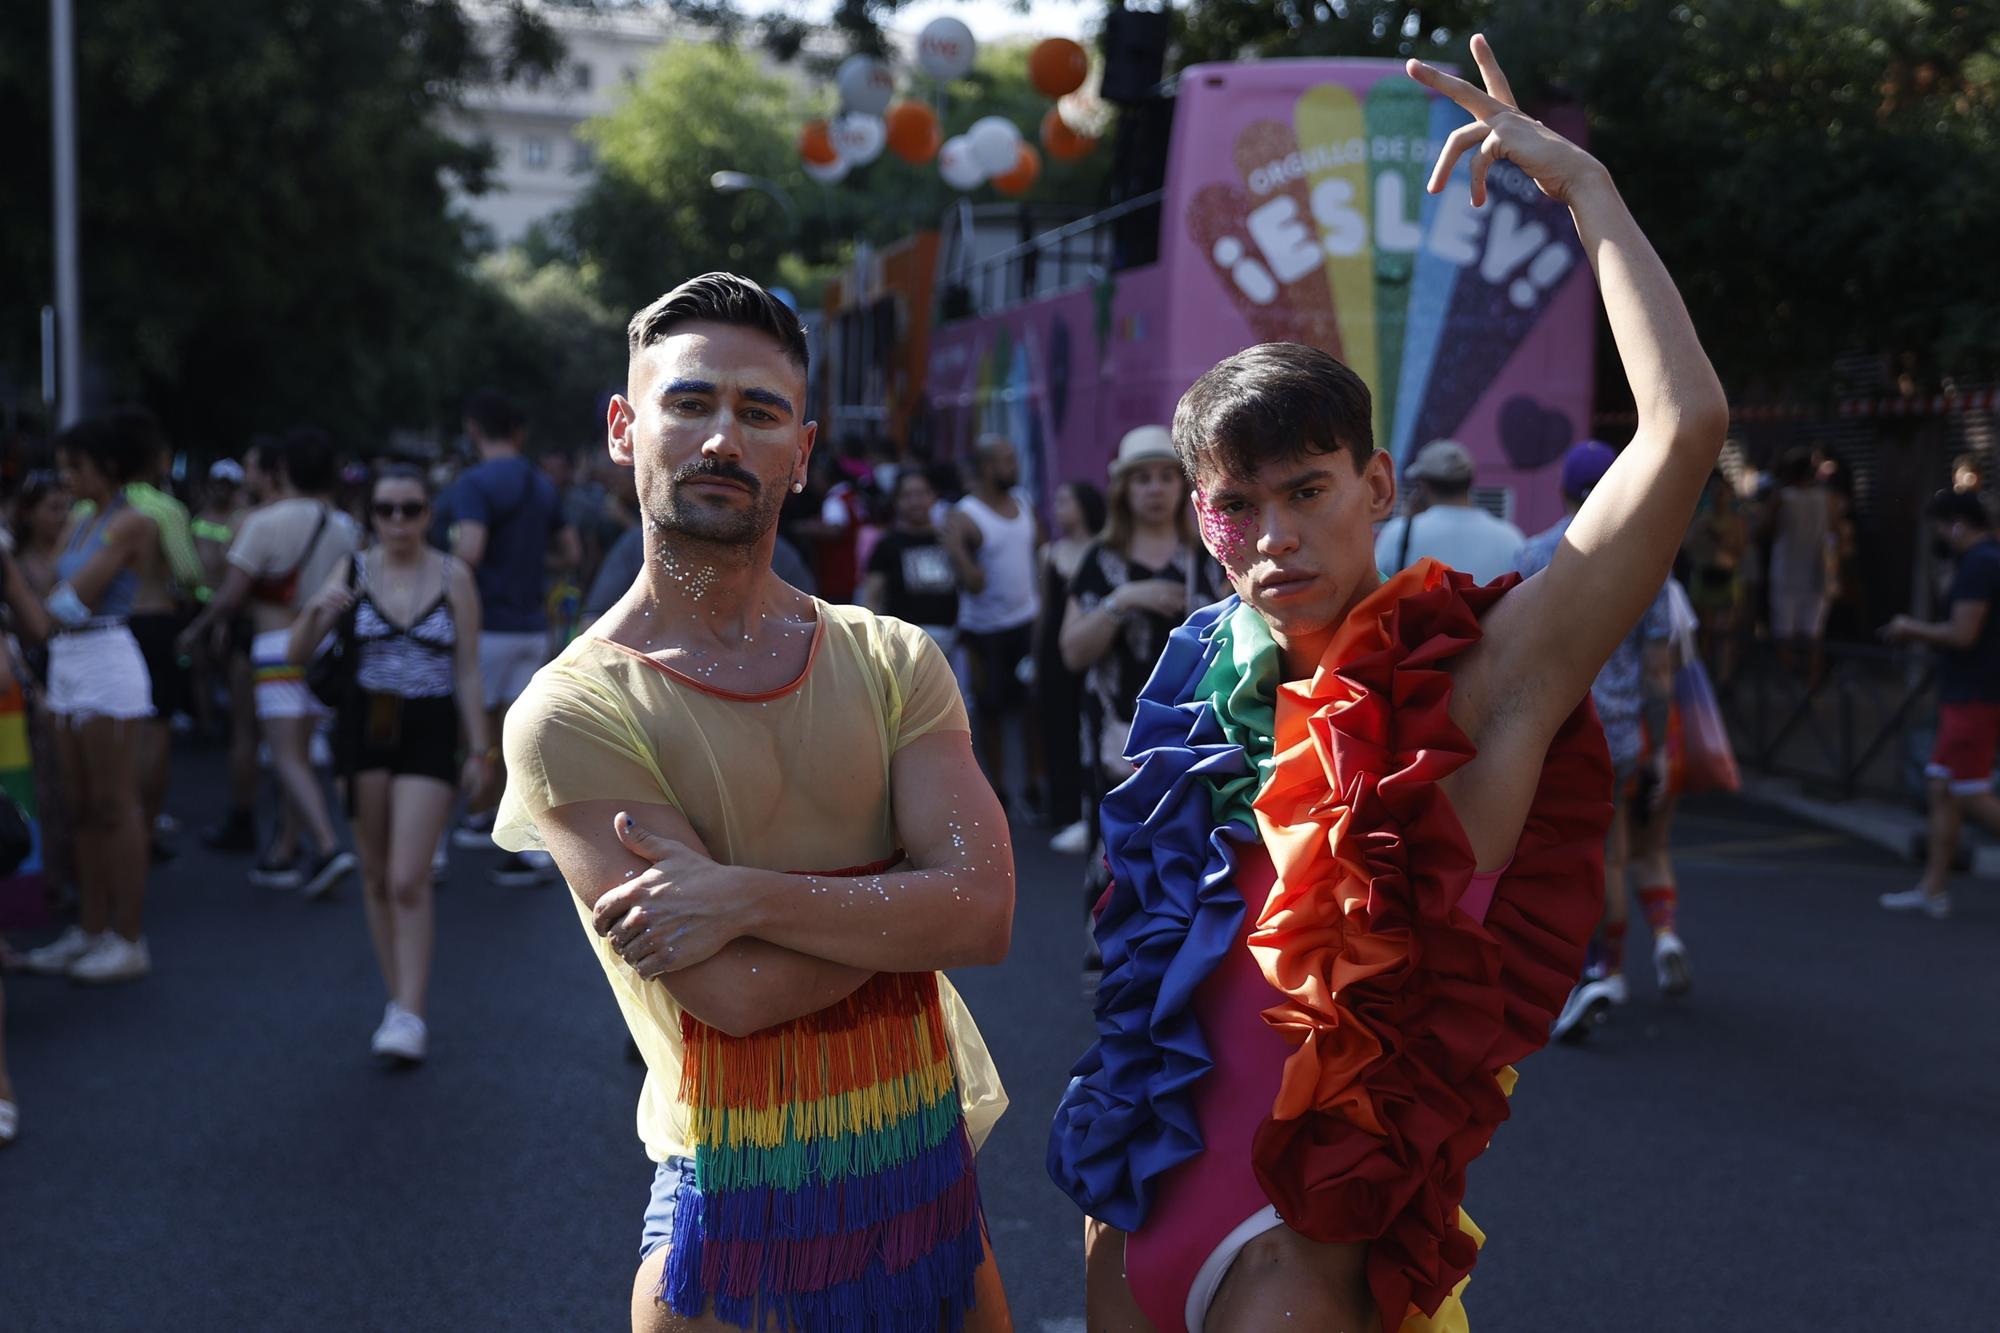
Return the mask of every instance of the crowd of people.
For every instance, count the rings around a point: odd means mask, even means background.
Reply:
[[[250,854],[249,883],[317,899],[357,874],[389,1002],[372,1049],[404,1062],[424,1059],[432,890],[453,846],[491,852],[492,808],[506,779],[499,740],[507,711],[540,666],[620,600],[641,574],[644,534],[628,468],[583,466],[562,449],[530,455],[524,413],[502,393],[480,389],[466,400],[462,462],[342,464],[324,433],[300,428],[212,462],[183,504],[166,480],[175,456],[153,420],[133,409],[89,419],[60,437],[49,466],[22,474],[12,500],[7,590],[34,759],[43,863],[52,898],[76,914],[55,939],[14,960],[22,969],[102,984],[137,979],[152,967],[142,919],[149,868],[172,858],[175,824],[163,811],[173,727],[228,747],[230,804],[199,836],[214,851]],[[784,502],[772,563],[782,579],[920,626],[950,663],[973,722],[976,754],[1018,824],[1045,823],[1053,849],[1083,856],[1082,901],[1095,904],[1109,880],[1096,806],[1134,770],[1125,755],[1136,702],[1173,626],[1226,591],[1194,528],[1190,489],[1166,426],[1143,426],[1120,440],[1103,490],[1079,480],[1057,487],[1044,527],[1009,440],[981,437],[965,467],[908,464],[860,446],[834,450]],[[1756,588],[1774,644],[1808,671],[1839,569],[1841,504],[1809,455],[1781,459],[1775,488],[1746,497],[1719,471],[1710,476],[1671,579],[1602,672],[1592,694],[1611,740],[1620,796],[1607,855],[1605,920],[1557,1036],[1577,1039],[1630,996],[1621,968],[1629,887],[1648,925],[1660,989],[1677,996],[1691,985],[1667,839],[1677,787],[1674,676],[1695,661],[1726,679]],[[1984,629],[1899,617],[1884,636],[1944,649],[1947,680],[1923,880],[1883,904],[1944,915],[1963,817],[1996,827],[1977,773],[1991,771],[1993,686]],[[1473,502],[1470,452],[1441,439],[1418,450],[1400,479],[1408,504],[1376,531],[1375,562],[1388,575],[1428,557],[1484,580],[1543,568],[1569,520],[1531,539]],[[1985,604],[1990,523],[1968,487],[1933,509],[1949,553],[1968,557],[1946,601]],[[1616,455],[1593,441],[1564,458],[1560,483],[1572,515]],[[353,641],[352,687],[329,703],[308,682],[310,666],[335,636]],[[532,848],[493,859],[487,874],[504,887],[550,883],[553,860]],[[266,769],[282,796],[263,825],[256,809]],[[1094,988],[1100,959],[1086,943],[1085,990]]]
[[[1667,844],[1677,782],[1675,687],[1751,546],[1714,480],[1728,409],[1667,274],[1596,160],[1517,110],[1485,39],[1473,38],[1483,89],[1413,60],[1410,73],[1475,118],[1446,142],[1434,188],[1464,153],[1510,161],[1573,212],[1642,414],[1623,450],[1586,440],[1562,459],[1563,519],[1529,538],[1473,505],[1471,455],[1448,439],[1426,444],[1400,480],[1373,438],[1370,387],[1325,350],[1290,342],[1252,346],[1202,373],[1167,422],[1124,433],[1105,483],[1063,487],[1045,527],[1011,440],[980,437],[962,477],[855,449],[819,450],[805,408],[809,347],[796,313],[755,283],[723,273],[688,280],[633,317],[627,387],[607,404],[610,485],[559,450],[533,457],[520,405],[489,389],[466,400],[463,462],[341,464],[323,432],[299,428],[209,466],[193,513],[165,487],[171,451],[143,412],[92,417],[56,437],[56,475],[24,478],[0,584],[21,658],[5,665],[30,704],[46,867],[77,918],[21,965],[86,983],[139,983],[153,966],[144,929],[148,871],[173,854],[161,805],[175,722],[227,731],[234,803],[204,839],[250,859],[250,882],[320,900],[357,874],[386,1003],[369,1048],[404,1067],[426,1060],[434,880],[450,846],[495,847],[498,884],[564,883],[648,1074],[636,1121],[654,1172],[631,1299],[634,1328],[999,1329],[1011,1326],[979,1194],[976,1153],[1008,1101],[983,1039],[943,969],[1000,963],[1012,943],[1016,832],[1040,824],[1059,848],[1087,851],[1097,1033],[1055,1108],[1047,1169],[1083,1212],[1088,1322],[1094,1328],[1455,1327],[1482,1236],[1460,1208],[1468,1169],[1507,1114],[1515,1062],[1624,1004],[1628,895],[1637,898],[1664,993],[1690,986]],[[1976,501],[1944,496],[1929,513],[1956,566],[1942,623],[1899,618],[1887,632],[1947,652],[1931,872],[1966,814],[2000,829],[1989,777],[2000,735],[2000,549]],[[1764,577],[1773,636],[1806,657],[1823,621],[1833,515],[1808,460],[1781,466]],[[1884,907],[1950,911],[1932,875]],[[0,1046],[0,1142],[20,1123]],[[281,797],[268,822],[256,798],[267,763]],[[1668,574],[1690,546],[1698,598]]]
[[[637,520],[631,489],[608,464],[579,481],[566,453],[526,454],[526,417],[503,393],[481,389],[467,399],[462,456],[343,464],[327,434],[307,426],[251,441],[240,458],[218,457],[181,486],[170,479],[187,465],[147,412],[127,408],[87,418],[57,435],[45,465],[17,474],[8,513],[4,593],[11,651],[0,656],[0,691],[19,696],[33,778],[35,841],[48,906],[68,923],[49,941],[18,956],[0,941],[0,966],[92,984],[136,983],[154,966],[144,926],[149,878],[177,855],[178,824],[163,810],[175,742],[226,749],[229,793],[198,836],[215,853],[245,856],[248,884],[320,900],[357,875],[388,1004],[370,1044],[378,1056],[413,1065],[427,1056],[426,990],[433,940],[431,891],[456,834],[490,851],[491,810],[502,784],[499,723],[534,673],[580,624],[575,586]],[[496,857],[490,874],[501,885],[548,881],[550,862]],[[0,1142],[11,1140],[19,1123],[0,1038]]]

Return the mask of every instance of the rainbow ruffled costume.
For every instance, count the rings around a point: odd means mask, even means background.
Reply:
[[[1481,638],[1480,617],[1516,580],[1482,586],[1427,560],[1389,580],[1352,611],[1310,678],[1281,685],[1277,650],[1260,615],[1231,597],[1176,629],[1138,704],[1128,750],[1139,771],[1103,801],[1102,821],[1114,883],[1095,928],[1103,958],[1097,1041],[1078,1063],[1051,1132],[1049,1171],[1088,1214],[1129,1233],[1126,1263],[1133,1293],[1161,1332],[1183,1326],[1182,1298],[1223,1232],[1266,1204],[1292,1229],[1318,1242],[1368,1242],[1367,1278],[1387,1332],[1465,1327],[1458,1298],[1482,1239],[1461,1211],[1466,1169],[1507,1114],[1513,1062],[1539,1048],[1577,975],[1602,905],[1602,844],[1610,818],[1611,772],[1601,732],[1586,700],[1554,739],[1513,860],[1498,876],[1476,876],[1473,852],[1439,781],[1471,759],[1475,748],[1447,714],[1453,683],[1443,666]]]
[[[819,1012],[743,1037],[729,1036],[683,1013],[684,1058],[680,1100],[688,1107],[695,1175],[678,1191],[661,1300],[690,1318],[711,1302],[718,1317],[747,1329],[871,1330],[875,1333],[953,1333],[973,1306],[986,1235],[957,1075],[935,974],[877,974],[847,998]]]

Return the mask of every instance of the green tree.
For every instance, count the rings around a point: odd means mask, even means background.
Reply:
[[[445,135],[440,123],[471,80],[553,67],[561,46],[516,0],[496,60],[488,60],[457,0],[301,0],[287,4],[184,5],[168,0],[94,0],[79,13],[78,97],[85,339],[100,395],[147,400],[184,444],[235,447],[250,431],[316,419],[356,447],[377,444],[391,427],[443,420],[463,388],[458,369],[493,312],[469,271],[467,236],[448,210],[447,181],[481,187],[489,158]],[[36,382],[36,311],[49,299],[51,266],[46,6],[0,6],[0,115],[13,130],[0,237],[10,261],[0,272],[0,367],[16,385]]]
[[[568,219],[567,236],[575,251],[595,265],[602,298],[611,308],[630,312],[683,278],[716,268],[767,276],[794,242],[778,204],[758,195],[723,195],[709,185],[715,171],[734,170],[769,179],[795,177],[791,144],[796,125],[791,88],[734,46],[709,42],[670,44],[657,53],[614,112],[587,125],[584,132],[598,149],[599,173]]]
[[[935,227],[959,195],[941,180],[934,162],[911,165],[889,152],[835,184],[821,185],[806,176],[796,154],[797,135],[806,120],[834,112],[832,96],[771,74],[744,50],[717,42],[664,47],[617,109],[585,130],[599,150],[599,175],[558,231],[558,252],[598,274],[601,299],[612,309],[634,310],[683,277],[719,267],[810,289],[840,262],[854,239],[884,244],[920,229]],[[1026,42],[988,47],[970,74],[943,90],[941,128],[948,137],[989,113],[1009,116],[1032,143],[1049,101],[1028,84]],[[1088,206],[1100,201],[1108,149],[1077,163],[1048,162],[1026,200]],[[796,208],[796,233],[779,203],[756,192],[724,195],[708,183],[716,170],[740,170],[772,181]],[[988,186],[971,196],[980,203],[1002,198]],[[718,86],[732,89],[728,100],[712,96]]]

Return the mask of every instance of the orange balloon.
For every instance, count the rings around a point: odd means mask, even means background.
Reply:
[[[808,164],[818,166],[830,166],[838,160],[838,154],[831,140],[829,124],[824,120],[817,119],[807,122],[802,128],[798,142],[798,151],[802,160]]]
[[[1022,195],[1032,188],[1039,177],[1041,169],[1041,156],[1033,147],[1024,143],[1020,147],[1016,165],[1008,171],[992,178],[992,184],[1000,193],[1011,196]]]
[[[1089,72],[1089,58],[1084,48],[1075,41],[1064,38],[1049,38],[1037,44],[1029,55],[1029,73],[1031,82],[1044,95],[1054,98],[1065,96],[1082,86]]]
[[[921,102],[899,101],[887,107],[884,116],[888,148],[906,162],[918,165],[933,159],[941,144],[941,135],[936,115],[931,108]]]
[[[1051,158],[1060,161],[1074,161],[1086,156],[1094,150],[1097,139],[1077,132],[1064,121],[1057,108],[1052,107],[1045,114],[1040,125],[1039,137],[1044,149]]]

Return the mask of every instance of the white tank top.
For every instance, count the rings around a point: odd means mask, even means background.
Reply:
[[[989,633],[1014,628],[1032,622],[1040,612],[1035,576],[1035,518],[1024,493],[1017,489],[1011,493],[1019,510],[1013,519],[1005,518],[970,494],[958,502],[958,508],[977,525],[983,539],[975,557],[986,573],[985,589],[977,594],[961,591],[958,629],[978,633]]]

